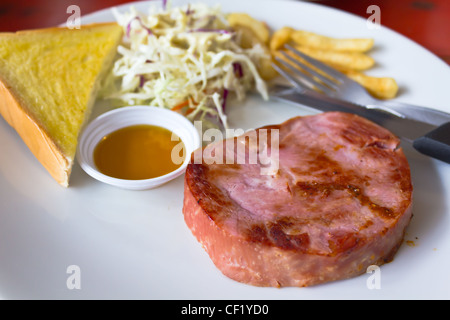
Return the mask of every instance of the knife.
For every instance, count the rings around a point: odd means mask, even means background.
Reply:
[[[412,144],[415,149],[421,153],[450,164],[450,121],[438,126],[417,120],[408,118],[397,112],[390,112],[389,110],[380,108],[372,108],[360,105],[313,92],[308,92],[300,93],[294,89],[288,89],[271,92],[271,96],[276,99],[281,101],[308,108],[325,112],[330,111],[338,111],[356,114],[374,122],[390,131],[402,139]]]

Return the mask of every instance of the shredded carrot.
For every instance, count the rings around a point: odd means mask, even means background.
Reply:
[[[172,109],[170,110],[175,111],[182,109],[184,107],[189,105],[189,99],[185,101],[180,103],[172,108]]]
[[[189,106],[190,100],[192,101],[193,105],[197,105],[199,104],[192,99],[187,99],[187,100],[180,103],[171,108],[172,111],[178,111],[187,106]],[[193,112],[196,109],[194,108],[189,108],[185,113],[184,115],[186,116]]]
[[[193,108],[191,108],[187,110],[185,114],[186,116],[193,112],[195,109]]]

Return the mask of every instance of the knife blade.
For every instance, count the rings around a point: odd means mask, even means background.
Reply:
[[[356,114],[369,120],[389,130],[400,138],[412,144],[415,149],[424,154],[448,163],[450,163],[450,122],[437,126],[391,113],[385,110],[368,108],[363,106],[317,93],[308,92],[306,93],[300,93],[294,90],[286,90],[270,94],[275,99],[292,104],[325,112],[330,111],[338,111]]]

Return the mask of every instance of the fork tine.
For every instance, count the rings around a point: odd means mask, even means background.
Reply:
[[[326,86],[318,82],[311,77],[307,76],[289,63],[278,57],[275,57],[276,60],[288,69],[294,74],[299,77],[304,81],[308,83],[308,84],[313,87],[309,89],[314,89],[314,87],[322,91],[327,94],[332,94],[333,90]],[[296,81],[296,79],[291,76],[290,77],[291,81]]]
[[[322,75],[308,66],[297,59],[294,58],[282,50],[281,53],[282,54],[288,59],[296,65],[303,69],[312,75],[318,78],[328,86],[334,89],[338,89],[336,83]]]
[[[298,50],[287,44],[285,46],[288,50],[301,57],[305,60],[312,64],[312,65],[320,70],[324,71],[323,72],[328,74],[340,82],[344,81],[347,77],[347,76],[333,68],[332,68],[325,64],[303,53]]]
[[[312,89],[314,89],[304,83],[293,77],[288,73],[278,66],[277,64],[273,63],[272,64],[273,68],[277,71],[287,80],[298,89],[299,89],[303,91],[305,90],[308,91]]]

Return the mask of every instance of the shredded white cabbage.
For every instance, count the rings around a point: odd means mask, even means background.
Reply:
[[[103,89],[103,97],[117,99],[121,105],[145,105],[161,107],[179,111],[191,120],[215,120],[226,128],[228,127],[225,107],[228,93],[234,93],[239,100],[244,99],[248,91],[255,88],[265,100],[269,98],[266,84],[259,74],[255,62],[267,53],[259,46],[249,49],[243,49],[238,45],[237,36],[230,27],[220,6],[210,7],[203,4],[190,4],[183,7],[165,8],[158,6],[152,6],[146,15],[132,7],[128,12],[121,13],[113,8],[113,13],[119,23],[124,29],[124,39],[118,50],[119,57],[113,67],[106,86]]]

